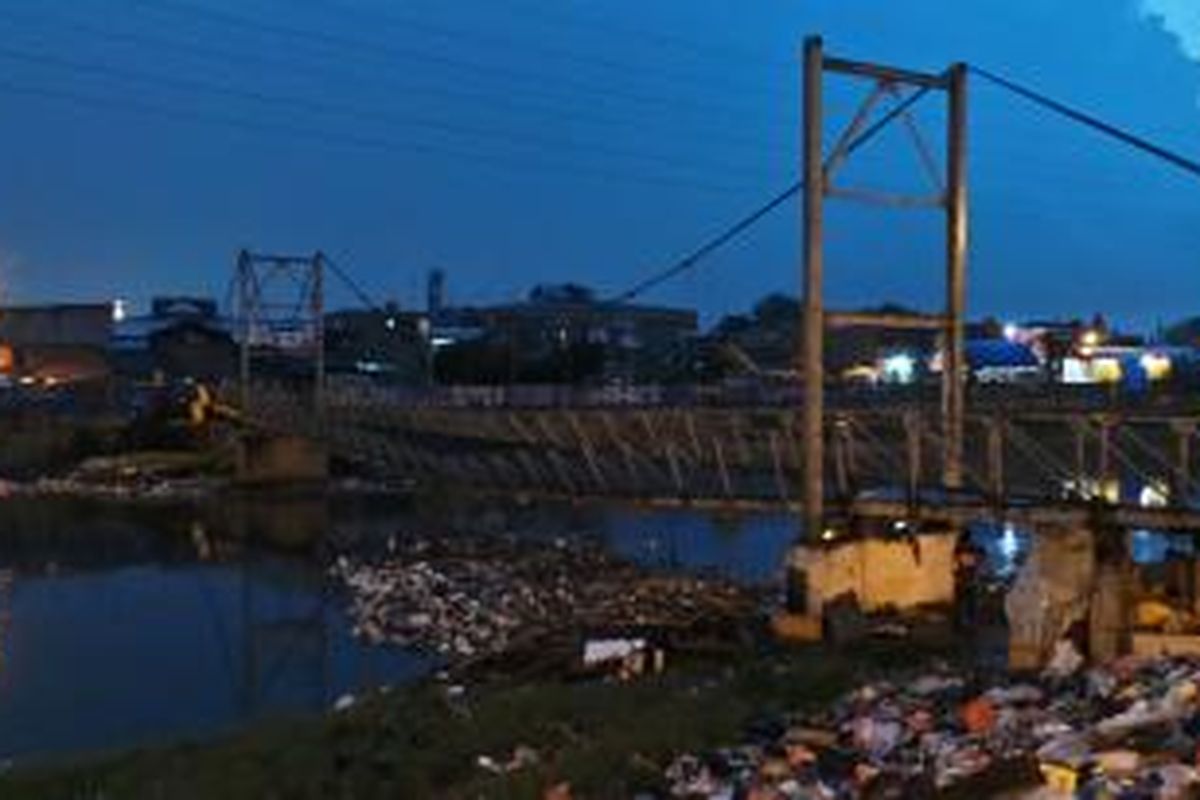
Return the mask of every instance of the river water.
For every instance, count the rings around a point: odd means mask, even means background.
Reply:
[[[650,511],[617,506],[527,508],[519,511],[463,506],[418,510],[393,499],[360,497],[336,499],[233,499],[197,504],[124,506],[62,500],[0,500],[0,761],[20,761],[206,737],[269,718],[326,710],[342,695],[414,679],[434,666],[429,659],[399,648],[365,646],[353,639],[339,594],[324,568],[339,551],[379,548],[394,531],[513,530],[532,536],[598,537],[616,551],[649,565],[709,572],[755,582],[779,579],[783,556],[796,531],[796,520],[784,514],[716,515],[682,510]],[[1000,571],[1009,570],[1027,546],[1027,537],[1015,530],[980,530],[979,539]],[[1161,555],[1163,538],[1140,534],[1142,561]]]
[[[377,498],[321,500],[293,499],[245,499],[196,504],[125,506],[58,499],[0,501],[0,761],[19,761],[210,736],[268,718],[327,709],[343,694],[408,680],[431,669],[432,661],[402,649],[361,645],[351,636],[342,599],[324,571],[336,551],[378,547],[392,531],[417,528],[435,534],[440,526],[516,530],[536,536],[592,536],[606,540],[615,550],[651,564],[714,571],[751,580],[772,579],[795,527],[787,516],[716,517],[680,512],[642,512],[619,508],[537,508],[514,513],[460,508],[419,514],[401,502]]]

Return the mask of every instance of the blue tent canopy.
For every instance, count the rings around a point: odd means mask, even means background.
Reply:
[[[989,367],[1038,367],[1039,362],[1035,354],[1028,346],[1002,339],[988,339],[984,340],[968,340],[965,344],[967,360],[972,369],[979,369]]]

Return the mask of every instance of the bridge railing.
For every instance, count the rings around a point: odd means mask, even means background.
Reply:
[[[421,387],[343,384],[332,380],[325,396],[331,407],[363,406],[448,409],[509,408],[518,409],[642,407],[799,407],[803,402],[803,387],[797,384],[736,382],[709,384],[578,387],[558,385],[472,385]],[[968,407],[998,411],[1038,409],[1087,413],[1127,410],[1179,409],[1190,404],[1200,408],[1194,394],[1164,391],[1131,393],[1109,387],[1046,385],[973,385],[968,393]],[[831,407],[848,409],[911,405],[935,409],[940,405],[940,392],[936,386],[839,386],[826,387],[826,395]]]

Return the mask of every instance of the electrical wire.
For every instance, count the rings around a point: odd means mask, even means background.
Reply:
[[[100,62],[81,61],[43,53],[36,53],[0,46],[0,58],[36,64],[83,74],[102,74],[153,85],[200,92],[308,112],[335,114],[373,122],[394,123],[487,141],[502,140],[512,146],[539,149],[543,146],[687,169],[706,166],[697,160],[664,157],[586,141],[566,140],[489,128],[472,127],[417,115],[365,110],[349,104],[322,101],[296,96],[282,96],[193,79],[143,73]]]
[[[606,30],[624,37],[640,39],[654,45],[675,47],[704,57],[719,54],[762,65],[794,70],[796,62],[787,60],[764,57],[759,50],[721,43],[701,42],[675,34],[664,33],[616,23],[605,17],[595,15],[579,16],[577,6],[568,6],[571,12],[570,16],[548,14],[546,4],[516,0],[506,0],[506,6],[523,9],[523,19],[538,18],[543,24],[556,27],[577,29],[583,27],[592,30]]]
[[[474,107],[500,108],[520,113],[533,112],[539,119],[556,122],[581,121],[628,130],[645,127],[644,111],[635,119],[616,119],[604,113],[602,108],[565,108],[552,104],[529,102],[530,98],[548,99],[552,101],[571,100],[575,97],[532,87],[504,91],[503,96],[442,86],[418,86],[396,80],[394,75],[375,70],[368,76],[357,70],[350,77],[356,86],[376,86],[399,91],[405,99],[417,97],[470,102]],[[0,8],[0,23],[50,23],[57,28],[86,36],[90,42],[133,45],[140,49],[153,48],[176,56],[185,55],[205,63],[215,63],[225,66],[232,62],[247,63],[293,73],[300,72],[321,77],[347,78],[346,73],[330,72],[329,65],[315,64],[302,59],[283,60],[256,52],[244,52],[208,47],[192,41],[166,40],[136,32],[108,30],[75,20],[59,18],[48,20],[43,16],[15,13],[10,9]],[[689,125],[688,138],[693,141],[720,141],[780,152],[790,152],[791,148],[779,141],[747,133],[739,129],[712,129],[699,133],[695,125]],[[678,110],[667,101],[661,107],[646,110],[668,116],[673,121],[678,121]],[[711,122],[715,119],[711,114],[700,118]],[[346,66],[342,63],[331,66]]]
[[[783,88],[770,89],[758,81],[728,80],[734,75],[724,68],[718,73],[673,73],[657,67],[650,74],[634,68],[626,62],[590,53],[581,53],[573,49],[550,46],[540,42],[489,32],[448,28],[410,14],[399,14],[390,6],[386,11],[379,8],[370,9],[337,0],[316,0],[312,5],[319,5],[340,16],[348,12],[399,30],[412,31],[457,43],[465,40],[525,53],[537,53],[549,58],[583,66],[603,69],[627,76],[632,73],[642,77],[648,75],[691,87],[702,86],[711,90],[714,81],[727,83],[732,91],[748,92],[779,97],[784,93]]]
[[[429,63],[490,78],[506,77],[539,85],[547,84],[548,74],[465,60],[443,54],[385,44],[360,38],[276,23],[182,0],[157,0],[151,7],[143,4],[143,8],[193,19],[206,19],[227,27],[267,34],[318,46],[352,58],[366,59],[393,65],[398,58]],[[557,74],[553,80],[575,92],[605,98],[617,97],[629,102],[653,106],[661,104],[664,98],[607,85],[565,79]],[[762,114],[762,107],[727,105],[719,106],[672,96],[671,100],[674,104],[705,113],[719,112],[733,115]]]
[[[500,169],[528,176],[532,162],[522,158],[514,158],[419,142],[408,142],[332,132],[288,124],[179,108],[122,97],[117,99],[87,95],[71,89],[28,85],[0,79],[0,91],[43,99],[63,101],[108,111],[116,110],[160,117],[190,123],[201,122],[258,133],[282,134],[315,142],[394,155],[403,152],[450,157],[458,161],[469,161],[484,167]],[[722,193],[740,193],[748,188],[693,180],[685,176],[623,172],[609,168],[541,160],[534,164],[540,170],[576,178],[586,177],[610,183],[619,182],[701,190]]]

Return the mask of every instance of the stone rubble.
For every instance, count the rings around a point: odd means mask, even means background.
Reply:
[[[757,800],[836,800],[841,798],[990,797],[1186,798],[1200,796],[1200,658],[1137,659],[1130,657],[1064,677],[1047,674],[1030,679],[1004,678],[989,686],[948,670],[901,683],[877,682],[864,685],[818,713],[784,716],[756,726],[740,745],[705,754],[679,754],[664,772],[674,798],[753,798]]]

